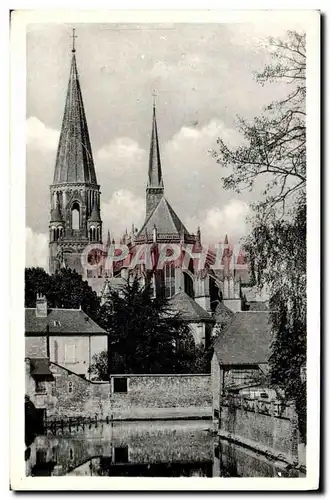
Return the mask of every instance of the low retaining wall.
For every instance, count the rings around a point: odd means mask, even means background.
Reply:
[[[142,419],[147,418],[160,419],[165,418],[169,419],[182,418],[211,418],[212,412],[212,405],[211,384],[210,375],[203,375],[181,374],[179,375],[117,375],[111,377],[111,416],[115,419]],[[127,392],[116,392],[117,380],[127,381]]]
[[[299,437],[297,416],[292,406],[284,406],[277,402],[271,402],[255,400],[251,400],[241,396],[233,395],[222,399],[219,417],[219,436],[251,446],[255,445],[255,448],[272,456],[277,457],[282,457],[291,463],[298,462],[298,445]]]
[[[212,418],[212,406],[211,383],[210,375],[195,375],[191,374],[175,375],[121,375],[111,376],[110,382],[91,382],[54,363],[49,364],[54,377],[47,394],[28,394],[34,399],[40,400],[39,408],[45,407],[47,419],[66,419],[72,417],[91,417],[100,420],[108,418],[116,420],[161,419],[179,419]],[[31,383],[28,389],[31,393]]]

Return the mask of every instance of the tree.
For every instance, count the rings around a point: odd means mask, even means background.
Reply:
[[[97,322],[99,321],[100,301],[96,294],[77,272],[73,270],[63,268],[52,275],[47,274],[45,270],[41,268],[27,268],[25,271],[25,307],[35,307],[37,292],[46,296],[49,307],[68,308],[82,308],[84,312]]]
[[[256,75],[257,79],[262,85],[272,81],[282,81],[288,84],[288,93],[286,97],[267,106],[261,115],[249,123],[240,117],[238,127],[243,137],[243,145],[231,149],[220,137],[218,141],[220,150],[215,155],[219,163],[232,169],[231,173],[223,178],[224,187],[238,191],[253,187],[257,179],[263,176],[266,181],[263,198],[253,205],[254,211],[253,227],[251,235],[245,240],[245,248],[254,281],[259,286],[267,285],[270,295],[270,305],[273,334],[272,354],[270,360],[270,371],[271,382],[283,389],[286,399],[295,400],[300,426],[303,436],[306,422],[306,400],[305,385],[301,378],[301,369],[306,363],[306,310],[307,306],[306,291],[306,143],[305,106],[306,84],[305,78],[306,60],[305,35],[289,31],[287,40],[270,39],[274,64],[268,65],[263,72]]]
[[[93,355],[92,362],[92,363],[89,369],[89,372],[91,376],[91,379],[102,380],[108,380],[109,376],[108,371],[108,354],[107,350],[106,350],[99,353]]]
[[[37,293],[44,295],[47,297],[50,296],[50,285],[51,281],[50,276],[44,269],[39,267],[33,268],[25,268],[25,307],[35,307],[36,303],[36,299]]]
[[[306,114],[305,107],[306,85],[306,58],[305,35],[290,31],[286,41],[269,38],[269,45],[274,63],[267,66],[262,73],[256,73],[256,80],[263,85],[269,82],[280,81],[288,85],[289,93],[285,98],[271,103],[264,109],[263,113],[250,122],[239,116],[237,125],[243,140],[239,147],[231,148],[220,138],[218,139],[219,151],[213,152],[216,159],[223,167],[231,169],[231,173],[222,178],[224,187],[239,192],[243,189],[253,187],[257,178],[262,177],[267,181],[263,192],[264,198],[255,205],[261,215],[267,215],[274,209],[282,208],[282,214],[286,212],[287,204],[291,207],[305,195],[306,181],[306,127],[305,122]]]
[[[109,335],[109,368],[111,373],[176,373],[190,370],[195,360],[195,348],[193,338],[187,323],[181,319],[180,313],[175,313],[170,307],[168,300],[163,297],[152,298],[152,290],[149,282],[143,287],[136,277],[133,281],[127,280],[121,290],[111,290],[109,300],[101,307],[101,324],[107,331]]]

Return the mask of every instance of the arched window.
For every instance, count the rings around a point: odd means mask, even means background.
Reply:
[[[89,237],[90,241],[93,241],[93,230],[94,229],[90,228],[89,233]]]
[[[71,216],[72,214],[72,228],[73,230],[77,230],[80,229],[80,207],[78,203],[76,202],[75,202],[72,207],[72,211]]]
[[[175,269],[174,265],[170,263],[166,263],[164,266],[164,279],[165,293],[165,297],[168,298],[172,297],[175,293]]]
[[[184,290],[187,295],[193,298],[194,298],[194,285],[192,277],[186,272],[183,273],[184,277]]]

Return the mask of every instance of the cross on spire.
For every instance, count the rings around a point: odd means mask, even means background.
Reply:
[[[72,46],[72,53],[75,53],[75,40],[77,37],[75,34],[75,30],[73,27],[72,32],[73,32],[72,36],[69,36],[73,39]]]
[[[152,93],[153,103],[153,108],[155,108],[155,106],[157,94],[155,89],[154,88]]]

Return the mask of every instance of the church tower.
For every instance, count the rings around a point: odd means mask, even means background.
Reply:
[[[80,274],[85,275],[81,262],[81,255],[86,246],[91,243],[102,243],[102,222],[100,214],[100,187],[97,182],[90,140],[77,68],[75,49],[75,30],[73,30],[73,41],[71,66],[65,106],[55,165],[53,181],[50,187],[49,259],[49,269],[51,273],[64,266],[74,269]]]

